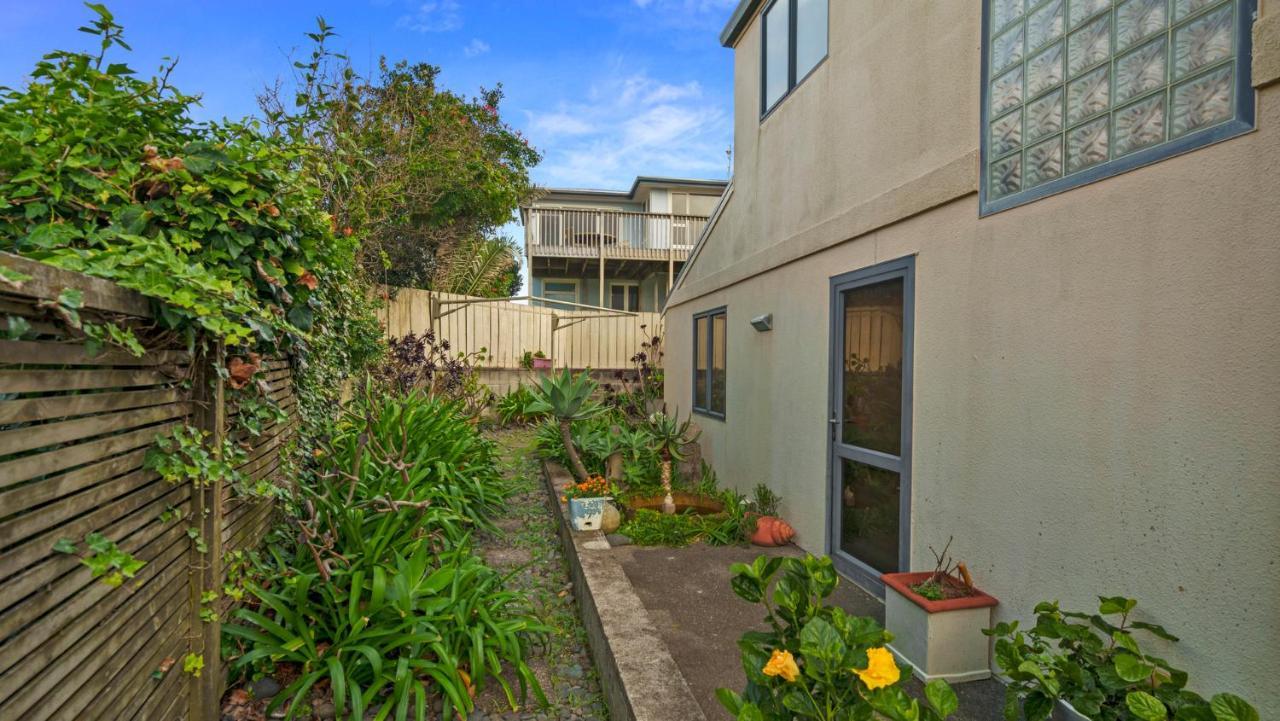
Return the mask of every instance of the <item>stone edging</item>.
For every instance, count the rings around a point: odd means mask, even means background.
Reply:
[[[576,596],[612,721],[707,721],[705,716],[618,561],[611,555],[609,543],[602,532],[573,532],[570,528],[567,509],[558,502],[561,488],[571,483],[571,475],[557,464],[543,462],[543,477],[547,487],[550,507],[556,517]]]

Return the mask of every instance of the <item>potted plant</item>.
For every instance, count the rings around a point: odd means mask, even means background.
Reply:
[[[989,641],[984,634],[991,624],[993,610],[998,600],[974,587],[971,576],[963,563],[953,563],[948,553],[950,539],[941,553],[934,551],[937,562],[934,571],[915,573],[889,573],[881,577],[886,586],[885,603],[885,626],[895,636],[891,648],[915,668],[924,680],[941,679],[954,683],[985,679],[991,677]]]
[[[749,540],[756,546],[771,547],[787,545],[795,535],[794,528],[777,516],[780,497],[764,484],[757,484],[751,503],[753,510],[745,515],[753,525]]]
[[[1091,719],[1154,721],[1259,721],[1258,711],[1242,698],[1224,692],[1207,699],[1187,689],[1188,674],[1159,657],[1148,654],[1139,644],[1140,635],[1175,643],[1178,639],[1159,625],[1133,619],[1137,600],[1118,597],[1100,597],[1096,614],[1060,610],[1058,602],[1042,602],[1035,607],[1036,624],[1022,632],[1017,621],[1000,623],[983,633],[995,637],[995,656],[1002,672],[1008,677],[1006,718],[1033,721],[1087,721]]]
[[[538,350],[531,355],[531,368],[537,370],[548,370],[552,368],[553,361],[540,350]]]
[[[610,484],[602,475],[589,476],[586,481],[568,486],[563,493],[568,504],[571,524],[574,530],[579,531],[599,530],[602,525],[606,504],[612,499]]]

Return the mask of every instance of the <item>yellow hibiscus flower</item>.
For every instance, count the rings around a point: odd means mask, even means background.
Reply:
[[[866,669],[854,669],[854,671],[863,682],[869,690],[890,686],[898,682],[900,678],[900,672],[890,651],[884,647],[872,648],[867,651],[868,665]]]
[[[792,654],[787,650],[775,649],[772,653],[771,657],[762,670],[765,675],[770,676],[781,677],[788,683],[793,682],[798,678],[799,670]]]

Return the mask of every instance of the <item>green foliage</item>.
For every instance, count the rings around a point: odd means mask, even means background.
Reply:
[[[776,516],[778,513],[778,508],[781,501],[781,498],[765,484],[761,483],[756,486],[753,492],[753,497],[754,511],[763,516]]]
[[[513,389],[503,396],[497,399],[495,406],[495,410],[502,425],[506,426],[513,425],[523,425],[528,423],[534,418],[527,411],[528,406],[533,400],[533,396],[529,389],[522,384]]]
[[[495,683],[514,708],[529,689],[541,700],[543,695],[524,659],[530,635],[542,632],[517,594],[503,589],[503,577],[474,556],[469,541],[474,530],[484,527],[506,488],[495,465],[494,448],[465,418],[458,403],[415,391],[406,396],[383,396],[369,383],[357,396],[314,461],[313,482],[303,485],[291,512],[291,530],[271,544],[270,557],[247,578],[248,602],[223,629],[237,670],[266,669],[281,663],[296,664],[301,673],[273,702],[273,708],[287,703],[291,718],[305,708],[317,687],[331,693],[339,718],[361,719],[373,707],[377,718],[426,718],[433,698],[440,698],[445,718],[473,710],[469,691]],[[513,670],[519,694],[500,673]]]
[[[203,654],[189,653],[183,658],[183,671],[197,678],[201,676],[205,664]]]
[[[120,549],[115,543],[99,532],[91,532],[84,537],[86,552],[80,559],[81,563],[91,570],[93,578],[99,578],[103,584],[113,588],[121,586],[125,579],[132,579],[147,563]],[[73,541],[64,538],[55,543],[53,549],[58,552],[75,555],[79,553],[77,546]]]
[[[207,444],[209,433],[189,425],[182,425],[167,435],[157,437],[145,456],[144,467],[158,473],[163,480],[172,483],[192,482],[196,487],[206,487],[220,481],[231,484],[238,484],[242,478],[236,469],[245,459],[246,455],[242,447],[225,438],[216,454]]]
[[[728,689],[719,689],[716,696],[739,721],[792,721],[796,719],[817,719],[823,721],[866,721],[882,717],[899,721],[938,721],[951,715],[959,706],[955,694],[944,681],[927,684],[925,704],[908,696],[902,688],[908,675],[897,671],[884,647],[893,637],[871,618],[851,616],[839,607],[824,603],[837,587],[838,579],[829,558],[758,557],[752,564],[735,564],[731,567],[733,591],[744,600],[765,606],[768,631],[747,631],[739,641],[747,684],[742,695]],[[790,655],[796,665],[794,680],[764,672],[772,659],[781,654]],[[891,675],[872,683],[857,672],[861,669],[891,671]]]
[[[327,44],[336,32],[321,19],[316,31],[307,35],[315,43],[309,57],[297,63],[298,72],[292,94],[270,87],[261,99],[269,123],[283,134],[324,150],[310,162],[308,170],[317,180],[339,228],[359,241],[366,276],[387,285],[425,288],[452,283],[497,295],[508,295],[514,282],[511,252],[485,265],[490,268],[503,266],[501,272],[462,270],[468,250],[497,250],[497,229],[510,220],[520,204],[531,199],[534,190],[527,173],[541,159],[521,135],[500,118],[501,88],[482,89],[478,97],[469,99],[438,86],[439,68],[426,64],[392,63],[380,58],[377,77],[360,77],[345,56],[328,51]]]
[[[607,409],[593,398],[598,386],[586,372],[575,374],[566,369],[557,374],[549,374],[541,379],[538,384],[531,388],[533,400],[526,408],[526,412],[532,415],[546,415],[562,422],[570,422],[590,419],[604,413]]]
[[[13,251],[51,264],[111,280],[156,300],[159,323],[193,337],[197,329],[234,344],[257,340],[276,342],[310,328],[314,315],[309,303],[315,288],[332,280],[329,269],[353,266],[355,243],[334,234],[318,188],[297,170],[311,148],[262,133],[254,122],[195,123],[190,119],[196,99],[168,85],[169,65],[160,76],[143,79],[123,63],[106,63],[106,55],[115,48],[128,49],[111,14],[100,5],[90,5],[97,18],[87,31],[101,39],[99,54],[53,51],[37,64],[26,87],[0,94],[0,232]]]
[[[665,460],[683,460],[685,448],[700,436],[700,431],[693,427],[691,418],[681,422],[678,417],[660,411],[649,416],[647,426],[648,432],[652,439],[652,449]]]
[[[734,509],[741,506],[726,501],[726,513],[702,515],[689,511],[670,515],[647,509],[637,509],[632,517],[620,527],[619,532],[631,539],[634,544],[642,546],[657,546],[682,547],[700,541],[716,546],[742,544],[746,539],[741,511],[734,513]]]
[[[573,374],[567,368],[557,375],[547,375],[532,389],[533,401],[526,406],[526,413],[533,415],[548,415],[558,423],[562,443],[568,464],[578,481],[585,481],[589,473],[580,458],[578,449],[572,439],[572,424],[576,421],[588,420],[606,413],[608,409],[593,398],[598,386],[588,373]]]
[[[1098,721],[1229,721],[1235,718],[1258,718],[1256,711],[1240,698],[1223,693],[1209,701],[1185,688],[1189,675],[1139,647],[1139,636],[1146,635],[1174,643],[1178,639],[1159,625],[1131,620],[1138,601],[1122,597],[1100,597],[1097,614],[1063,611],[1056,602],[1042,602],[1035,607],[1036,625],[1027,631],[1019,630],[1019,622],[1001,623],[984,633],[996,637],[995,652],[1000,669],[1009,677],[1004,715],[1009,720],[1043,721],[1049,717],[1056,702],[1063,699],[1088,718]]]
[[[504,237],[475,236],[461,241],[446,255],[439,258],[433,288],[438,291],[480,297],[498,298],[514,295],[519,289],[520,283],[518,251],[513,241]]]

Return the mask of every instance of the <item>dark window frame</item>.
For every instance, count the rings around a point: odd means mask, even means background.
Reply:
[[[727,413],[727,353],[728,333],[727,306],[720,306],[696,313],[692,317],[692,326],[691,331],[693,338],[691,385],[692,409],[694,413],[724,421]],[[712,395],[712,374],[714,367],[714,324],[716,316],[724,318],[725,328],[725,389],[725,409],[717,411],[711,407]],[[707,366],[704,387],[704,398],[697,398],[697,385],[699,370],[697,366],[697,356],[700,342],[704,342],[707,355]],[[700,319],[707,319],[706,339],[699,339],[697,329]]]
[[[1235,92],[1236,114],[1233,119],[1129,154],[1122,157],[1105,161],[1088,169],[1050,181],[1029,190],[1023,190],[993,199],[989,197],[988,186],[990,182],[989,131],[992,116],[989,110],[991,75],[989,57],[992,42],[991,31],[990,3],[983,0],[981,13],[981,52],[979,217],[984,217],[1055,195],[1221,142],[1254,131],[1256,126],[1256,97],[1252,82],[1252,28],[1257,12],[1257,0],[1239,0],[1235,34],[1237,56],[1235,60]],[[1114,55],[1107,63],[1114,63]]]
[[[797,33],[798,0],[771,0],[759,14],[761,39],[760,90],[760,117],[761,123],[827,61],[830,51],[830,2],[827,0],[826,50],[821,58],[802,77],[797,77],[797,49],[796,45]],[[780,2],[788,3],[788,27],[787,90],[770,106],[766,90],[768,76],[767,69],[768,34],[765,20],[767,13]]]
[[[836,570],[870,593],[883,599],[885,591],[880,572],[844,552],[837,537],[841,521],[836,485],[841,479],[841,460],[848,460],[898,473],[900,479],[899,536],[899,564],[902,569],[910,569],[911,557],[914,418],[914,343],[916,327],[916,256],[910,255],[830,277],[829,304],[830,309],[829,348],[827,469],[826,508],[827,517],[825,539],[827,553],[833,560]],[[900,452],[897,456],[844,443],[838,434],[843,426],[842,380],[844,364],[844,317],[836,311],[841,308],[841,296],[844,291],[895,279],[903,279],[903,336],[901,430]]]

